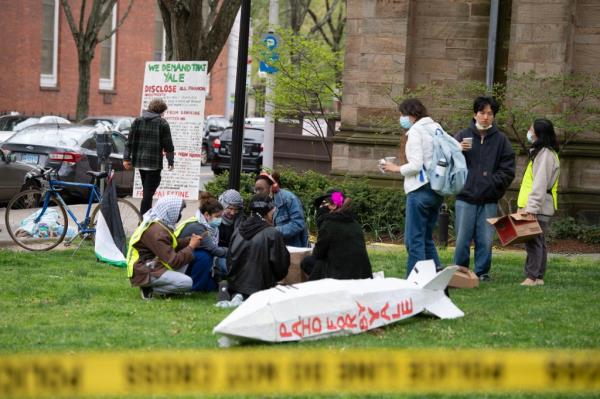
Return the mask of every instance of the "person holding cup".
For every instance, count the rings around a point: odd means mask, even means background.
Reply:
[[[473,104],[474,116],[469,127],[459,132],[454,138],[460,143],[467,164],[468,176],[462,191],[457,195],[455,205],[455,224],[456,244],[454,264],[469,267],[471,241],[475,243],[474,271],[482,282],[490,279],[489,273],[491,268],[494,229],[486,220],[497,216],[498,200],[502,198],[515,177],[515,154],[509,140],[498,128],[494,122],[499,106],[494,97],[477,97]]]
[[[442,268],[433,238],[433,231],[437,223],[439,211],[444,198],[431,189],[425,169],[431,164],[433,157],[433,138],[432,133],[441,126],[428,116],[425,106],[417,99],[412,98],[404,101],[399,105],[400,117],[400,125],[407,130],[407,139],[405,149],[407,162],[400,165],[384,160],[380,164],[380,168],[386,172],[400,172],[404,177],[404,188],[406,195],[406,209],[404,242],[408,252],[407,275],[411,272],[417,261],[429,259],[434,260],[437,268]]]

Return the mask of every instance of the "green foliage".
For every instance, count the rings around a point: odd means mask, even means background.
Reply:
[[[357,219],[366,231],[373,233],[376,240],[386,236],[393,239],[399,239],[404,229],[405,196],[402,190],[389,188],[375,187],[371,186],[366,179],[357,179],[347,178],[332,182],[331,178],[310,170],[300,173],[290,170],[281,170],[281,186],[297,195],[302,202],[309,227],[312,231],[316,231],[315,218],[314,199],[334,188],[342,190],[351,200]],[[228,177],[226,173],[217,177],[206,185],[206,190],[217,196],[228,188]],[[242,173],[241,192],[246,204],[248,199],[253,195],[254,181],[255,175]]]
[[[274,107],[273,117],[277,119],[285,119],[290,117],[301,118],[313,123],[318,119],[325,118],[331,114],[333,100],[341,100],[341,74],[343,70],[343,57],[341,53],[332,51],[323,41],[315,38],[295,35],[289,30],[281,30],[276,33],[281,37],[280,44],[276,51],[280,57],[275,61],[269,61],[273,55],[263,42],[256,42],[253,47],[253,55],[256,59],[268,61],[269,64],[278,68],[278,72],[273,75],[272,88],[272,94],[269,98],[257,97],[257,101],[270,101]],[[325,132],[321,132],[317,123],[315,128],[321,137],[325,137]]]
[[[509,76],[508,84],[495,84],[491,92],[501,104],[500,112],[495,117],[500,128],[518,143],[524,153],[527,149],[526,132],[536,118],[546,117],[554,123],[562,146],[561,150],[584,132],[600,132],[600,73],[588,74],[560,75],[548,77],[538,77],[532,72],[524,74]],[[433,118],[442,124],[448,132],[455,133],[467,126],[473,115],[472,100],[479,95],[486,95],[487,89],[483,82],[475,81],[458,81],[453,83],[423,85],[413,90],[407,90],[403,96],[394,99],[398,104],[404,99],[414,97],[420,98],[428,108]],[[398,124],[394,119],[382,121],[378,124],[384,128]],[[398,132],[398,128],[394,127],[392,133]]]
[[[572,217],[565,217],[567,218],[557,219],[552,221],[549,237],[551,239],[573,239],[580,240],[586,243],[593,244],[600,244],[600,226],[590,225],[583,225],[579,223]]]

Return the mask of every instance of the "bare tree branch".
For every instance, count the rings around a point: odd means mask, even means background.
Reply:
[[[129,0],[128,6],[125,12],[116,25],[115,28],[102,38],[99,39],[98,42],[99,43],[111,37],[119,28],[122,25],[129,14],[132,8],[134,1],[135,0]]]

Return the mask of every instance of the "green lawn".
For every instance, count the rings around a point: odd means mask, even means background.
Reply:
[[[83,248],[73,257],[71,251],[42,253],[0,251],[0,354],[51,352],[94,351],[132,349],[140,350],[217,348],[217,340],[210,330],[231,311],[214,307],[216,294],[199,294],[178,298],[141,301],[138,290],[129,286],[125,270],[95,262],[92,250]],[[524,252],[499,252],[494,254],[492,281],[482,284],[478,289],[450,291],[455,304],[465,312],[465,317],[457,320],[440,320],[425,316],[418,316],[372,332],[353,336],[283,345],[287,349],[296,348],[350,348],[355,347],[436,348],[599,348],[600,310],[598,303],[600,288],[600,266],[597,259],[586,257],[552,257],[549,261],[545,287],[521,287]],[[406,253],[402,250],[376,250],[370,251],[374,271],[384,270],[387,276],[404,276]],[[452,251],[442,251],[443,262],[450,263]],[[537,397],[532,394],[517,397]]]

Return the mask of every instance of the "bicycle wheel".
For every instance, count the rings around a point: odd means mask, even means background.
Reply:
[[[124,199],[118,198],[117,201],[118,206],[122,224],[127,238],[131,237],[136,228],[138,227],[142,220],[142,218],[136,207],[131,203]],[[91,216],[90,226],[96,226],[97,218],[101,208],[101,204],[98,204],[94,209]]]
[[[15,243],[24,248],[31,251],[45,251],[54,248],[63,241],[68,230],[68,223],[67,214],[64,208],[56,199],[53,194],[49,199],[47,207],[42,214],[44,199],[44,195],[41,190],[34,189],[21,192],[13,197],[7,206],[5,216],[5,221],[7,230],[10,236]],[[37,223],[34,220],[41,215]]]

